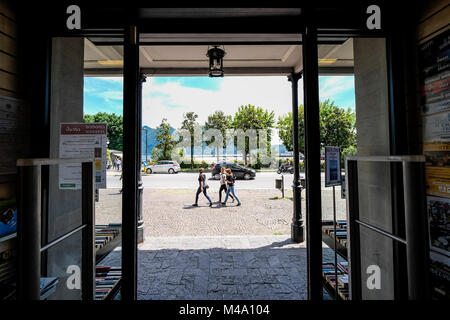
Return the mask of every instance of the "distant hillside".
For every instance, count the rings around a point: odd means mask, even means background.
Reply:
[[[147,136],[147,147],[148,157],[151,158],[151,153],[154,147],[158,144],[158,140],[156,138],[156,129],[151,128],[147,126],[143,126],[142,135],[142,155],[144,159],[146,151],[145,145],[146,141],[146,134]],[[208,147],[206,142],[204,142],[202,147],[194,147],[194,156],[201,156],[202,154],[206,156],[210,155],[214,157],[216,150],[213,148]],[[279,145],[280,153],[285,153],[287,150],[283,145]],[[229,150],[234,150],[230,153],[233,154],[237,151],[235,145],[234,147],[230,146]],[[187,148],[185,155],[190,157],[190,148]],[[169,132],[173,133],[176,129],[171,127]]]

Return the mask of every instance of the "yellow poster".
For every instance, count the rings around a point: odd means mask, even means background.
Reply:
[[[427,193],[429,195],[439,196],[441,197],[450,198],[450,168],[440,167],[426,166],[425,170]]]

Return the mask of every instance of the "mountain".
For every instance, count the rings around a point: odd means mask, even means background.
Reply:
[[[151,159],[151,153],[154,147],[158,144],[158,140],[156,138],[156,129],[147,126],[143,126],[142,133],[142,158],[145,159],[146,153],[146,140],[147,142],[147,154],[149,159]],[[194,156],[201,156],[203,150],[203,155],[208,156],[208,155],[215,156],[216,152],[215,148],[208,147],[205,141],[202,146],[194,147]],[[230,150],[229,154],[233,154],[237,153],[236,146],[234,146],[230,143],[228,150]],[[286,148],[282,145],[278,145],[281,154],[287,152]],[[190,147],[185,152],[186,157],[190,157]],[[176,129],[171,127],[170,129],[171,135]]]

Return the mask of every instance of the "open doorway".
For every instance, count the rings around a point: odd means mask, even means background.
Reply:
[[[297,244],[291,240],[291,225],[293,214],[291,181],[292,173],[283,171],[285,193],[275,188],[276,179],[281,177],[277,172],[281,162],[292,159],[292,150],[287,150],[280,141],[277,129],[280,118],[287,117],[292,105],[290,84],[286,77],[301,61],[301,48],[297,43],[270,45],[241,44],[217,46],[225,52],[223,62],[224,78],[208,78],[208,50],[214,46],[202,45],[179,45],[174,43],[140,47],[141,71],[148,76],[142,88],[143,136],[147,138],[146,151],[151,157],[142,179],[144,183],[143,212],[145,241],[139,248],[138,260],[151,262],[146,266],[142,264],[138,270],[138,299],[269,299],[306,299],[306,254],[304,244]],[[177,143],[169,160],[162,150],[166,145],[160,142],[151,146],[152,135],[162,138],[167,127],[172,131]],[[220,176],[222,168],[230,170],[237,179],[234,183],[235,197],[227,197],[224,192],[219,192],[221,185]],[[177,161],[181,170],[176,174],[166,174],[167,168],[163,168],[167,160]],[[202,167],[206,180],[199,183],[199,171]],[[205,198],[201,189],[203,183],[208,186]]]

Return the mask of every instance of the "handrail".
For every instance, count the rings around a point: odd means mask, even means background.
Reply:
[[[417,155],[395,156],[361,156],[355,155],[357,156],[348,156],[344,159],[351,161],[377,162],[425,162],[425,157],[422,155]]]
[[[62,159],[58,158],[39,158],[37,159],[18,159],[16,163],[19,170],[18,221],[17,237],[18,241],[18,258],[17,295],[19,300],[40,300],[41,253],[61,242],[78,232],[82,231],[82,300],[93,300],[95,289],[95,255],[94,240],[95,236],[94,219],[94,160],[89,158]],[[82,224],[47,244],[41,247],[41,166],[58,165],[68,163],[81,163],[81,202]]]
[[[64,240],[77,232],[82,230],[88,225],[84,224],[68,232],[54,240],[42,247],[41,247],[40,251],[41,253],[45,251]]]
[[[371,230],[379,233],[396,241],[400,242],[404,244],[407,244],[406,240],[399,237],[393,234],[382,229],[376,227],[370,224],[365,223],[357,219],[355,219],[355,222]]]
[[[62,164],[73,163],[81,163],[92,162],[95,160],[92,158],[36,158],[32,159],[22,158],[24,159],[19,159],[15,162],[18,167],[31,166],[56,165]]]
[[[425,157],[421,155],[410,155],[406,156],[354,156],[346,157],[346,170],[347,208],[349,223],[348,234],[349,265],[350,269],[349,286],[352,299],[361,299],[361,276],[360,235],[359,226],[363,226],[393,240],[406,245],[406,260],[408,295],[410,299],[426,299],[428,290],[428,270],[427,259],[428,251],[427,220],[424,214],[426,210],[425,193]],[[361,221],[359,217],[358,162],[371,162],[400,163],[403,175],[403,198],[406,240],[400,237],[367,223]]]

